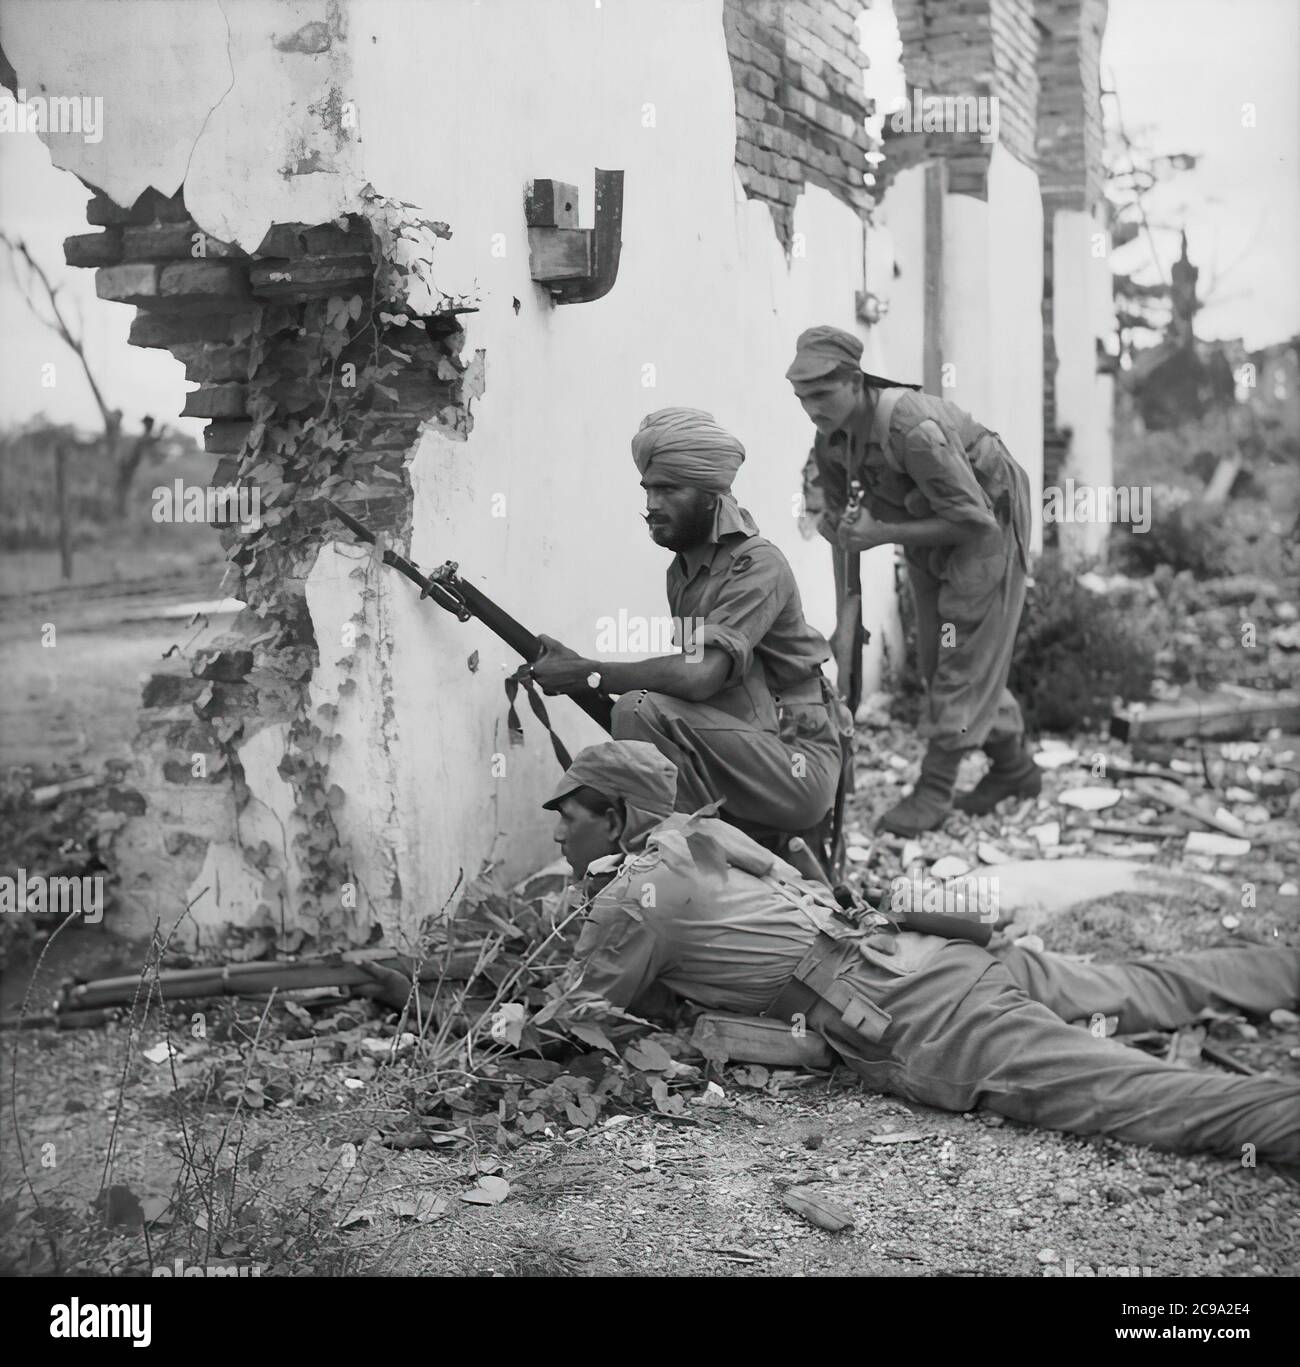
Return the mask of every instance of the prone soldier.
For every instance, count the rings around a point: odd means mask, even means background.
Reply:
[[[1260,1159],[1300,1161],[1300,1083],[1262,1076],[1236,1076],[1183,1069],[1066,1022],[1098,1014],[1118,1016],[1121,1033],[1178,1028],[1209,1007],[1262,1015],[1300,999],[1300,950],[1263,947],[1210,950],[1107,965],[1086,964],[1012,945],[990,952],[975,943],[889,927],[865,932],[845,923],[831,894],[730,825],[707,814],[674,812],[676,776],[671,763],[649,743],[616,740],[581,751],[545,806],[560,813],[555,838],[592,900],[577,949],[583,992],[644,1014],[665,990],[705,1008],[790,1019],[798,1013],[872,1089],[955,1112],[982,1107],[1037,1126],[1177,1150],[1203,1150],[1240,1158],[1246,1145]]]

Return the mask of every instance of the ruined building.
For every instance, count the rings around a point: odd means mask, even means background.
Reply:
[[[1044,445],[1055,442],[1086,478],[1106,467],[1108,395],[1095,371],[1094,338],[1108,331],[1099,205],[1098,56],[1105,0],[895,0],[906,92],[998,100],[996,135],[883,130],[871,98],[901,74],[894,27],[852,0],[608,0],[600,5],[348,0],[192,0],[184,5],[18,0],[6,7],[6,75],[30,93],[103,95],[103,139],[47,134],[52,161],[90,187],[87,230],[65,244],[69,263],[95,270],[103,306],[133,306],[132,344],[169,349],[195,386],[176,408],[206,419],[217,484],[254,481],[263,493],[263,526],[251,536],[230,528],[228,591],[247,605],[227,643],[146,687],[140,783],[149,805],[119,836],[120,894],[129,925],[148,925],[192,899],[196,925],[263,924],[287,947],[410,930],[491,860],[512,877],[551,857],[549,826],[537,806],[555,765],[544,735],[510,746],[501,683],[518,661],[489,633],[430,606],[325,516],[324,498],[344,504],[426,568],[448,559],[523,622],[591,655],[601,617],[663,614],[664,555],[645,537],[629,440],[645,412],[672,403],[708,408],[747,445],[736,494],[791,559],[812,621],[829,630],[834,600],[827,547],[800,531],[798,493],[811,430],[782,377],[799,330],[821,321],[859,330],[871,370],[940,389],[998,431],[1041,489]],[[870,678],[895,627],[890,550],[864,560]],[[556,699],[551,714],[572,749],[599,735],[571,703]]]

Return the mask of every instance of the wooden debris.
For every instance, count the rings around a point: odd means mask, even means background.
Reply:
[[[1089,829],[1102,834],[1128,836],[1143,839],[1182,838],[1186,833],[1182,828],[1170,825],[1144,824],[1137,822],[1095,820],[1089,823]]]
[[[1273,692],[1224,687],[1208,695],[1152,704],[1134,704],[1117,709],[1110,719],[1110,735],[1132,743],[1195,737],[1229,739],[1262,734],[1275,727],[1285,730],[1300,729],[1300,693],[1292,690]]]
[[[783,1202],[785,1206],[815,1226],[833,1233],[841,1232],[853,1227],[853,1218],[848,1210],[807,1187],[791,1187],[783,1193]]]
[[[1258,1075],[1259,1071],[1239,1060],[1225,1050],[1206,1041],[1201,1048],[1201,1056],[1207,1060],[1236,1073],[1251,1076]]]
[[[44,806],[53,804],[63,797],[76,793],[91,791],[108,783],[108,778],[103,775],[82,775],[65,781],[35,788],[30,791],[30,798],[34,806]]]
[[[1193,818],[1214,829],[1235,837],[1245,836],[1245,825],[1225,809],[1189,796],[1174,784],[1158,780],[1140,779],[1134,783],[1135,790],[1141,796],[1168,808]]]
[[[1101,810],[1117,804],[1123,796],[1121,790],[1111,787],[1090,786],[1069,789],[1058,794],[1057,800],[1064,805],[1087,811]]]
[[[722,1064],[730,1060],[779,1067],[812,1068],[829,1068],[834,1060],[824,1037],[812,1030],[797,1036],[791,1024],[776,1018],[750,1017],[705,1011],[696,1019],[691,1043],[707,1057]]]
[[[1249,839],[1230,836],[1218,831],[1194,831],[1188,833],[1184,848],[1187,854],[1201,854],[1220,857],[1239,858],[1249,853],[1251,848],[1251,843]]]

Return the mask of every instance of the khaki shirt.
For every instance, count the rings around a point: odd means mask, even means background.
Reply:
[[[629,1007],[657,984],[704,1007],[752,1015],[760,1013],[785,985],[816,937],[816,927],[774,881],[696,854],[700,844],[669,837],[689,821],[707,833],[726,824],[716,819],[673,816],[653,829],[640,853],[598,861],[590,871],[589,882],[610,879],[594,898],[575,953],[583,965],[581,988],[619,1007]],[[755,845],[764,862],[810,897],[829,893],[818,885],[804,883],[797,871]],[[729,826],[723,837],[734,841],[739,833]]]
[[[827,887],[812,881],[731,826],[715,818],[677,814],[653,827],[639,851],[595,861],[584,889],[595,894],[575,952],[583,967],[580,989],[621,1008],[634,1008],[654,988],[664,988],[705,1008],[756,1016],[765,1010],[791,978],[820,931],[855,941],[859,935],[836,918],[838,907]],[[907,931],[895,936],[895,952],[887,955],[859,945],[858,954],[891,975],[905,975],[924,965],[945,942],[933,936]]]
[[[794,573],[782,552],[764,537],[741,530],[725,531],[718,539],[676,556],[667,573],[667,595],[671,613],[681,626],[680,646],[687,653],[712,645],[729,655],[732,664],[720,691],[706,701],[743,721],[776,730],[776,715],[771,696],[794,695],[800,687],[819,677],[822,663],[831,657],[826,639],[806,622]]]
[[[863,502],[871,516],[882,522],[910,522],[936,516],[955,522],[1012,530],[1024,559],[1027,554],[1030,516],[1028,478],[1007,452],[998,438],[955,404],[920,392],[904,390],[894,405],[887,432],[882,432],[874,402],[850,430],[815,437],[812,460],[825,509],[819,528],[830,541],[847,505],[850,479],[857,477],[863,488]]]

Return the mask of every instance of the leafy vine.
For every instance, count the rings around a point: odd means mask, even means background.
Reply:
[[[359,914],[355,871],[335,820],[346,794],[329,775],[329,754],[340,742],[337,703],[324,703],[311,712],[309,684],[320,654],[305,600],[305,581],[329,528],[322,500],[386,500],[410,508],[405,456],[423,417],[401,393],[401,378],[424,370],[431,381],[449,387],[463,377],[455,315],[466,310],[463,301],[441,294],[430,279],[434,243],[451,235],[447,226],[419,217],[414,205],[385,198],[367,187],[363,195],[372,269],[368,290],[263,304],[234,330],[231,341],[249,347],[247,409],[251,424],[238,456],[238,483],[258,489],[261,519],[255,527],[225,533],[238,595],[268,626],[254,640],[261,721],[288,721],[286,751],[277,770],[294,792],[292,850],[298,873],[295,918],[314,935],[294,934],[284,948],[364,941],[378,931]],[[267,915],[288,896],[288,869],[278,868],[264,844],[247,856],[263,876]],[[344,676],[339,699],[354,691],[355,651],[371,645],[364,630],[367,607],[365,595],[348,642],[353,652],[337,662]],[[222,717],[221,738],[232,764],[240,806],[250,796],[235,754],[243,720]],[[357,225],[346,215],[335,224],[348,233]],[[422,294],[432,302],[424,312],[412,305]]]

